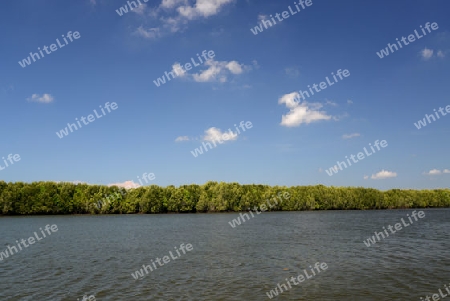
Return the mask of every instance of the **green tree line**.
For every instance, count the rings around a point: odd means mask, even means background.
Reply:
[[[286,192],[289,193],[289,197],[278,202],[270,211],[332,210],[351,210],[450,207],[450,189],[418,190],[408,190],[394,189],[386,191],[382,191],[370,188],[352,187],[327,187],[322,185],[310,186],[295,186],[291,187],[260,185],[241,185],[237,183],[209,182],[202,185],[193,184],[189,185],[160,187],[156,185],[145,186],[133,189],[125,189],[114,186],[79,184],[64,182],[41,182],[25,183],[21,182],[11,183],[0,181],[0,214],[7,215],[68,214],[113,214],[158,213],[229,212],[245,211]]]

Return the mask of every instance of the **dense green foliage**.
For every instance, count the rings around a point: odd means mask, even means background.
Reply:
[[[396,189],[384,191],[368,188],[334,187],[326,187],[322,185],[286,187],[261,185],[241,185],[237,183],[209,182],[203,185],[189,185],[161,187],[154,185],[127,190],[114,186],[108,186],[52,182],[14,183],[6,183],[0,180],[0,214],[8,215],[105,213],[114,214],[126,213],[211,212],[245,211],[261,204],[267,199],[271,199],[280,193],[287,192],[291,195],[270,210],[292,211],[307,210],[383,209],[406,208],[450,207],[450,189],[426,190],[404,190]]]

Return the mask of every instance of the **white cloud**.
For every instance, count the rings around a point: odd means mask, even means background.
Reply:
[[[134,33],[135,35],[140,36],[147,39],[154,39],[160,36],[160,29],[158,28],[150,28],[146,29],[142,26],[139,26]]]
[[[71,182],[76,185],[81,184],[89,184],[87,183],[82,181],[76,180]]]
[[[363,176],[364,180],[370,179],[369,178],[369,176],[365,175],[364,174],[364,178]]]
[[[239,64],[237,61],[229,61],[231,62],[222,61],[208,60],[203,64],[209,67],[205,70],[201,71],[192,75],[194,81],[199,82],[227,82],[229,73],[236,74],[234,75],[242,74],[244,71],[251,70],[251,67],[249,66]]]
[[[351,100],[347,100],[347,104],[353,104],[353,101]]]
[[[175,141],[176,142],[188,141],[190,140],[188,136],[180,136],[176,138]]]
[[[444,52],[440,50],[437,52],[437,56],[441,58],[444,58],[445,56]]]
[[[335,102],[328,100],[327,99],[325,105],[330,105],[335,107],[339,105]]]
[[[218,14],[224,5],[228,4],[233,2],[235,0],[197,0],[194,6],[187,5],[178,7],[177,10],[180,15],[187,18],[187,19],[192,20],[201,17],[207,18],[214,15]]]
[[[345,134],[341,137],[344,139],[350,139],[355,137],[359,137],[361,135],[358,133],[353,133],[351,134]]]
[[[174,33],[175,33],[182,30],[185,26],[187,23],[188,22],[184,19],[179,17],[172,17],[164,18],[166,17],[161,17],[160,19],[163,23],[163,28],[165,28],[167,32]]]
[[[371,179],[381,179],[392,178],[397,176],[397,174],[396,172],[392,172],[384,170],[381,171],[375,174],[372,174]]]
[[[142,4],[137,7],[132,9],[131,12],[133,12],[139,15],[143,16],[145,12],[147,7],[146,4]]]
[[[29,98],[26,99],[30,102],[48,103],[52,102],[54,99],[54,97],[49,94],[44,94],[41,96],[38,94],[34,94]]]
[[[449,169],[445,169],[442,171],[437,169],[433,169],[431,170],[423,173],[424,175],[435,176],[439,175],[446,174],[450,173],[450,170]]]
[[[268,16],[267,15],[259,14],[258,17],[258,21],[261,21],[269,19],[268,18]]]
[[[128,189],[133,188],[137,188],[141,186],[133,181],[126,181],[122,183],[118,183],[108,184],[108,186],[115,186],[122,187]]]
[[[155,8],[147,9],[150,13],[146,14],[153,19],[158,21],[160,23],[153,28],[147,29],[142,28],[142,26],[135,31],[135,34],[144,38],[158,38],[164,35],[181,31],[187,28],[187,24],[191,21],[204,18],[208,18],[218,14],[225,5],[235,2],[235,0],[195,0],[191,6],[191,0],[162,0],[159,6]],[[140,14],[140,10],[135,12]]]
[[[219,129],[214,127],[211,127],[205,131],[206,135],[203,138],[204,141],[215,141],[222,140],[226,141],[231,140],[236,140],[238,135],[230,130],[227,132],[223,132]],[[224,139],[227,137],[223,137],[224,134],[226,134],[228,139]]]
[[[187,75],[186,71],[182,69],[182,68],[181,64],[180,64],[176,62],[176,63],[173,64],[172,68],[172,72],[173,72],[179,77],[185,77],[183,76]]]
[[[423,59],[425,60],[429,60],[433,55],[434,51],[431,49],[426,48],[424,49],[420,52],[420,53]]]
[[[290,110],[287,114],[282,116],[282,120],[280,124],[287,127],[295,127],[300,125],[304,123],[308,124],[314,122],[322,120],[329,120],[333,118],[324,111],[319,110],[324,106],[319,103],[309,103],[305,101],[301,103],[298,100],[300,95],[297,91],[292,93],[283,95],[278,101],[278,104],[285,104]]]
[[[288,67],[284,69],[284,70],[286,74],[287,75],[291,77],[297,77],[301,74],[300,73],[297,67]]]
[[[169,9],[173,8],[178,5],[181,4],[186,4],[188,3],[187,0],[162,0],[160,7]]]

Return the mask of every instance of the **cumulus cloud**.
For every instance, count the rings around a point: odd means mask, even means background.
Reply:
[[[190,140],[188,136],[180,136],[176,138],[175,141],[176,142],[188,141]]]
[[[431,49],[426,48],[424,49],[420,52],[420,53],[423,59],[425,60],[429,60],[433,55],[434,51]]]
[[[449,169],[445,169],[441,171],[441,170],[436,169],[432,169],[432,170],[422,173],[425,175],[434,176],[439,175],[446,174],[450,173],[450,170]]]
[[[203,138],[204,141],[211,141],[225,140],[223,141],[236,140],[238,136],[238,135],[230,130],[227,132],[223,132],[219,129],[214,127],[211,127],[205,131],[205,135],[206,134]]]
[[[187,28],[187,24],[192,21],[211,17],[220,13],[224,7],[228,4],[235,2],[235,0],[162,0],[158,6],[150,9],[144,8],[134,9],[133,11],[143,16],[147,10],[148,11],[147,15],[157,23],[153,28],[145,29],[137,29],[134,33],[138,36],[148,39],[158,38],[165,35],[181,31]]]
[[[322,104],[318,103],[299,102],[298,100],[300,96],[298,92],[294,92],[292,93],[283,95],[278,101],[278,104],[285,104],[288,109],[291,109],[287,114],[282,116],[282,120],[280,124],[287,127],[295,127],[305,123],[306,124],[323,120],[329,120],[333,118],[333,117],[325,112],[320,110],[323,106]]]
[[[108,186],[116,186],[121,187],[127,189],[133,188],[137,188],[141,186],[133,181],[127,181],[120,183],[116,183],[108,184]]]
[[[227,82],[230,74],[238,75],[250,70],[251,70],[251,66],[242,65],[235,61],[223,61],[207,60],[204,64],[208,68],[192,75],[194,81],[199,82]]]
[[[392,178],[397,176],[397,174],[398,173],[389,171],[383,170],[375,174],[372,174],[371,179],[377,180],[378,179],[383,179]]]
[[[361,135],[358,133],[353,133],[351,134],[345,134],[341,137],[344,139],[350,139],[355,137],[359,137]]]
[[[189,2],[186,0],[162,0],[160,7],[166,8],[169,9],[173,8],[178,5],[181,4],[187,5],[186,4]]]
[[[181,6],[176,9],[178,13],[182,16],[188,18],[186,19],[192,20],[200,17],[207,18],[214,15],[218,14],[224,5],[234,2],[234,0],[196,0],[195,6],[185,5]]]
[[[172,68],[172,72],[173,72],[179,77],[183,77],[188,74],[187,73],[186,70],[183,69],[180,63],[177,62],[173,64]]]
[[[440,49],[437,53],[437,56],[440,58],[444,58],[445,57],[445,53],[441,50]]]
[[[131,12],[133,12],[139,15],[143,16],[145,14],[147,6],[145,5],[147,4],[142,4],[137,7],[132,9]]]
[[[42,96],[38,94],[34,94],[29,98],[26,99],[30,102],[48,103],[52,102],[54,99],[54,97],[49,94],[43,94]]]
[[[154,39],[160,36],[160,29],[158,28],[149,28],[145,29],[141,24],[141,26],[137,28],[135,32],[132,34],[148,39]]]
[[[364,178],[363,176],[364,180],[370,179],[369,178],[369,176],[365,175],[364,174]]]

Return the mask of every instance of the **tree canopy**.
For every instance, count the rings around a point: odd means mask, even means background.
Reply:
[[[241,185],[237,183],[209,182],[202,185],[191,184],[178,187],[171,186],[163,187],[152,185],[127,190],[114,186],[75,184],[67,182],[41,182],[25,183],[21,182],[11,183],[0,181],[0,214],[7,215],[70,214],[100,214],[171,213],[220,212],[235,212],[253,209],[280,194],[289,193],[289,198],[282,198],[270,211],[333,210],[352,210],[450,207],[450,189],[418,190],[408,190],[392,189],[385,192],[370,188],[353,187],[299,186],[288,187],[282,186],[254,185]]]

